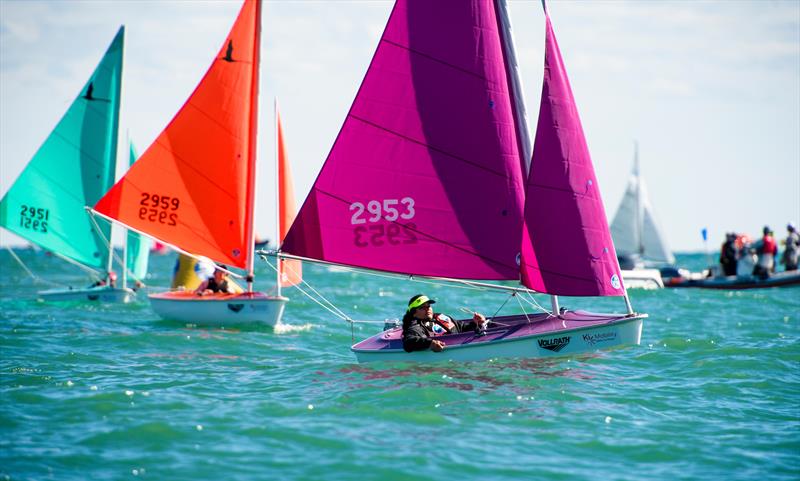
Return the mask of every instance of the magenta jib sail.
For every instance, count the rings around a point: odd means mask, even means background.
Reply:
[[[282,246],[284,252],[335,263],[399,273],[470,279],[519,280],[518,256],[523,224],[524,183],[511,98],[494,2],[484,0],[397,1],[371,64],[331,152]]]
[[[624,295],[625,292],[595,173],[567,75],[549,17],[546,22],[545,72],[540,109],[529,178],[526,185],[525,222],[523,235],[521,272],[523,284],[532,289],[557,295],[586,296]]]

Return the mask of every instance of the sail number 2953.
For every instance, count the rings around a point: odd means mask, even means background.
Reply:
[[[402,219],[409,220],[415,216],[414,199],[409,197],[405,197],[399,200],[397,199],[371,200],[365,204],[360,202],[353,202],[350,206],[350,211],[353,212],[351,219],[351,225],[364,224],[368,222],[373,223],[380,221],[382,219],[392,222]]]
[[[180,206],[180,201],[177,197],[173,197],[143,192],[141,195],[139,213],[139,218],[146,221],[174,226],[177,224],[177,211]]]

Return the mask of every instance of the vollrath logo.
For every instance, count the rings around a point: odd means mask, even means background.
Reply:
[[[550,339],[542,339],[538,340],[539,347],[556,352],[560,351],[569,344],[571,336],[567,336],[565,337]]]
[[[588,344],[592,346],[600,342],[606,342],[610,341],[615,340],[617,336],[617,332],[604,332],[606,333],[590,334],[584,334],[582,337],[584,341]]]

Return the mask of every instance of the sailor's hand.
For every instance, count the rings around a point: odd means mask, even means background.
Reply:
[[[444,342],[437,340],[432,340],[431,344],[430,349],[435,352],[440,352],[444,350],[446,346]]]
[[[473,320],[476,324],[480,326],[484,324],[486,322],[486,318],[482,314],[475,312],[473,315]]]

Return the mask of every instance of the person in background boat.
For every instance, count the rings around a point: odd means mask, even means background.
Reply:
[[[720,262],[724,276],[735,276],[737,273],[737,264],[739,253],[735,243],[737,237],[735,233],[726,233],[726,242],[722,244],[719,262]]]
[[[195,292],[198,296],[220,293],[227,294],[231,294],[236,293],[229,281],[227,271],[226,273],[227,267],[223,265],[218,265],[212,276],[198,286]]]
[[[775,259],[777,255],[777,246],[769,226],[763,227],[763,237],[756,243],[755,247],[758,260],[753,270],[752,275],[763,278],[767,278],[774,269]]]
[[[108,271],[106,278],[97,281],[89,287],[94,287],[109,286],[112,288],[116,288],[117,274],[113,271]]]
[[[445,343],[434,338],[437,336],[450,333],[459,333],[482,328],[486,320],[484,316],[478,313],[474,313],[472,321],[461,321],[452,319],[448,316],[441,313],[434,313],[432,306],[436,301],[431,299],[424,295],[419,294],[414,296],[409,300],[407,309],[403,319],[403,347],[406,352],[425,350],[429,349],[435,352],[442,352],[446,347]]]
[[[787,231],[787,237],[783,242],[785,246],[780,262],[785,265],[785,271],[793,271],[798,269],[798,264],[800,260],[800,234],[791,222],[786,225]]]

